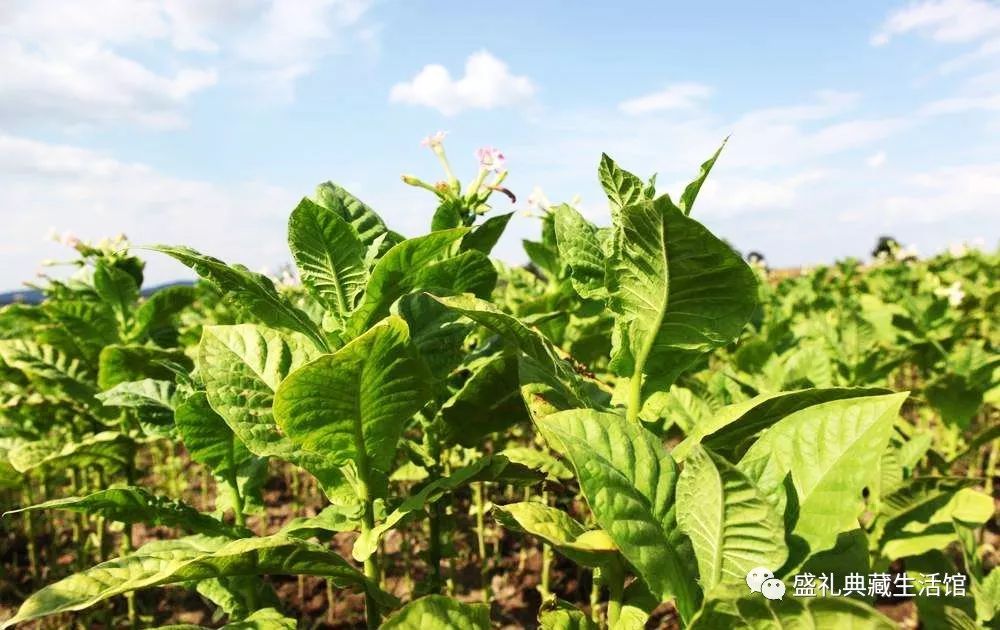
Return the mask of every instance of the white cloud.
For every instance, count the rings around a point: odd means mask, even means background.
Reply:
[[[625,101],[619,104],[619,109],[626,114],[635,115],[659,111],[681,109],[691,109],[699,105],[713,93],[712,87],[703,84],[691,82],[672,84],[660,91]]]
[[[865,162],[869,167],[874,168],[879,168],[885,164],[887,157],[886,151],[880,151],[873,154],[866,158]]]
[[[165,128],[184,126],[190,98],[219,82],[223,71],[239,82],[263,84],[268,95],[291,95],[295,80],[312,71],[319,60],[344,48],[344,42],[357,30],[360,38],[371,38],[372,28],[360,22],[371,0],[140,0],[16,0],[0,8],[0,124],[8,128],[30,121],[65,127],[126,122]]]
[[[986,0],[927,0],[913,3],[890,14],[880,29],[872,38],[872,45],[885,45],[895,36],[914,32],[928,37],[935,41],[950,43],[968,43],[988,36],[1000,34],[1000,5]]]
[[[902,183],[908,192],[889,196],[880,205],[887,217],[895,219],[925,223],[937,223],[956,216],[991,216],[1000,205],[1000,162],[945,167],[930,171],[914,173],[905,177]]]
[[[165,243],[188,244],[216,256],[255,267],[280,264],[289,257],[282,238],[262,239],[260,234],[282,234],[290,210],[301,195],[257,182],[236,182],[224,186],[203,181],[169,176],[141,163],[123,162],[101,152],[64,145],[47,143],[0,133],[0,189],[4,190],[0,208],[8,236],[0,253],[0,287],[13,287],[30,278],[32,264],[44,258],[66,258],[69,252],[59,245],[40,241],[50,228],[71,231],[86,239],[94,240],[124,232],[137,244]],[[190,276],[191,272],[159,255],[146,254],[149,264],[147,276],[152,283]]]
[[[529,78],[512,74],[506,63],[484,50],[473,54],[466,60],[464,76],[454,80],[447,68],[438,64],[426,65],[411,81],[398,83],[391,88],[389,100],[393,102],[430,107],[449,117],[468,109],[490,109],[515,105],[529,101],[537,89]]]

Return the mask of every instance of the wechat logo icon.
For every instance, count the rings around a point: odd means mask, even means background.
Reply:
[[[779,579],[775,578],[773,572],[764,567],[757,567],[748,572],[746,579],[747,584],[752,592],[760,593],[770,600],[781,600],[785,594],[786,588],[783,582]]]

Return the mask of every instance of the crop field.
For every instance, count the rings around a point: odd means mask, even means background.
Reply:
[[[608,199],[607,217],[596,226],[573,205],[531,199],[539,234],[523,243],[530,265],[509,265],[490,256],[512,216],[502,154],[483,150],[477,177],[463,184],[453,176],[439,135],[426,141],[445,169],[443,181],[403,180],[427,192],[428,233],[404,239],[372,208],[335,183],[324,183],[292,210],[288,222],[289,267],[277,279],[178,244],[135,247],[122,239],[90,244],[71,238],[73,275],[39,279],[43,302],[0,308],[0,628],[368,628],[723,629],[748,628],[1000,628],[1000,356],[1000,254],[963,246],[921,260],[887,238],[870,261],[848,260],[807,269],[770,270],[756,257],[745,258],[698,220],[697,196],[719,153],[702,164],[695,179],[675,199],[603,155],[596,171]],[[197,283],[143,292],[144,259],[166,256],[182,262],[202,279]]]

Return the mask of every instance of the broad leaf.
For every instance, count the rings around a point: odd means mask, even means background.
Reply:
[[[744,583],[749,572],[755,568],[763,566],[775,572],[784,565],[788,552],[785,542],[783,519],[765,495],[734,466],[701,447],[696,447],[685,461],[677,486],[677,524],[692,541],[698,562],[700,583],[708,598],[718,586]]]
[[[699,223],[686,216],[666,197],[624,207],[615,236],[613,257],[609,264],[609,306],[616,315],[616,345],[612,358],[612,368],[620,375],[644,379],[643,392],[665,388],[700,355],[730,342],[739,334],[756,306],[756,280],[752,271],[736,252]],[[635,405],[641,407],[641,401],[632,401]]]
[[[303,284],[325,305],[331,309],[338,320],[344,320],[353,309],[359,294],[363,291],[368,273],[364,260],[365,248],[355,229],[342,216],[304,198],[291,214],[288,226],[289,247],[299,269]]]
[[[880,459],[888,444],[894,422],[907,393],[829,401],[794,412],[769,428],[750,448],[737,466],[783,509],[785,477],[790,474],[799,507],[794,533],[806,541],[812,554],[833,547],[839,533],[855,529],[864,506],[864,490],[876,488]]]
[[[325,182],[317,187],[314,198],[317,204],[337,214],[354,228],[366,248],[377,245],[376,257],[380,257],[394,245],[403,240],[401,236],[389,230],[376,212],[360,200],[339,186],[331,182]]]
[[[218,259],[200,253],[188,247],[164,246],[153,246],[154,250],[167,254],[192,269],[201,277],[212,282],[222,291],[227,300],[236,307],[247,311],[266,325],[300,333],[309,338],[318,349],[327,350],[329,346],[321,330],[306,314],[277,292],[271,279],[262,274],[251,271],[241,265],[229,265]]]
[[[387,596],[337,554],[319,545],[296,539],[277,535],[230,541],[226,539],[196,536],[147,544],[130,555],[105,562],[67,577],[36,592],[23,603],[15,616],[0,625],[0,629],[11,627],[16,624],[54,614],[82,610],[116,595],[144,588],[227,576],[273,574],[291,575],[302,574],[328,577],[341,585],[358,586],[385,601]]]
[[[135,337],[140,339],[147,338],[162,347],[169,347],[177,345],[178,333],[175,324],[178,314],[193,303],[196,297],[196,292],[193,286],[172,286],[158,290],[139,306],[135,315],[136,326]]]
[[[693,432],[670,452],[675,459],[682,460],[693,447],[700,443],[719,453],[739,456],[742,452],[740,448],[750,446],[746,443],[759,433],[790,414],[805,408],[830,401],[891,393],[887,390],[874,388],[826,388],[762,394],[746,401],[726,406],[716,412],[708,422],[696,424]]]
[[[204,329],[199,352],[199,366],[210,405],[225,421],[238,439],[254,454],[263,457],[275,456],[303,467],[319,479],[327,491],[340,484],[342,477],[334,464],[321,452],[304,452],[279,431],[272,409],[275,393],[280,383],[294,370],[316,357],[318,353],[304,337],[250,324],[229,326],[208,326]]]
[[[116,432],[107,431],[95,434],[76,442],[62,444],[50,441],[25,442],[8,451],[8,460],[15,470],[24,473],[37,469],[66,468],[72,466],[99,466],[109,473],[128,468],[132,466],[136,445],[131,438]]]
[[[427,402],[429,378],[410,341],[407,326],[401,318],[393,316],[386,319],[333,354],[322,356],[293,372],[279,387],[274,402],[274,417],[284,433],[297,449],[307,452],[326,454],[337,466],[353,461],[362,469],[372,468],[385,474],[389,472],[405,422]]]
[[[709,601],[690,626],[691,630],[716,630],[722,628],[750,628],[763,630],[767,628],[848,628],[852,630],[897,630],[897,624],[868,605],[849,598],[828,597],[810,598],[800,598],[786,597],[779,601],[769,601],[759,594],[735,600],[720,599]]]
[[[399,298],[417,288],[420,275],[426,272],[426,267],[446,257],[453,244],[468,232],[465,227],[436,232],[423,236],[406,240],[393,247],[380,259],[371,272],[371,276],[360,303],[348,322],[348,332],[350,336],[357,336],[388,314],[390,306]]]
[[[175,363],[187,368],[193,367],[191,361],[181,350],[167,350],[155,347],[136,345],[109,345],[101,351],[99,359],[98,382],[101,389],[108,390],[123,382],[140,380],[147,378],[162,380],[173,380],[174,374],[166,364]]]
[[[506,528],[536,536],[552,546],[557,551],[577,564],[591,568],[605,566],[619,556],[618,549],[608,534],[601,530],[589,530],[565,512],[537,502],[529,501],[494,507],[495,519]]]
[[[89,404],[97,390],[93,383],[94,375],[77,359],[69,357],[55,347],[26,340],[0,340],[0,356],[7,365],[22,372],[34,381],[56,387],[68,394],[77,398],[84,404]]]
[[[691,182],[687,185],[678,202],[678,206],[685,214],[690,215],[693,209],[694,203],[704,182],[708,176],[725,146],[728,140],[728,136],[713,155],[701,165],[698,176]]]
[[[109,305],[116,315],[121,323],[125,323],[129,319],[133,306],[139,297],[139,287],[134,277],[126,271],[105,263],[101,261],[96,265],[93,278],[95,290],[103,302]]]
[[[207,467],[215,474],[226,477],[234,473],[238,466],[252,456],[250,452],[221,417],[212,409],[204,392],[196,392],[179,405],[175,412],[175,423],[178,431],[191,459]]]
[[[385,620],[381,627],[384,630],[425,630],[429,628],[447,628],[451,630],[488,630],[492,627],[490,622],[489,607],[484,604],[466,604],[442,595],[429,595],[411,602]]]
[[[476,227],[462,239],[462,250],[477,250],[489,255],[502,235],[514,213],[507,213],[500,215],[492,216]]]
[[[244,528],[230,526],[180,501],[153,495],[139,487],[126,487],[101,490],[86,496],[56,499],[4,513],[3,517],[30,511],[53,510],[64,510],[100,516],[113,521],[125,523],[142,523],[183,529],[191,533],[236,538],[248,536],[250,532]]]
[[[447,442],[471,446],[480,442],[485,436],[505,429],[517,423],[530,421],[521,394],[518,377],[518,361],[516,356],[506,353],[494,356],[478,366],[462,387],[442,406],[440,411],[444,430],[443,437]]]
[[[589,299],[602,299],[608,297],[605,282],[605,257],[598,239],[596,227],[588,221],[575,209],[568,205],[564,204],[552,209],[559,253],[567,268],[573,287],[580,296]]]
[[[615,161],[606,154],[602,154],[598,169],[599,180],[611,203],[613,217],[624,207],[652,198],[647,194],[647,186],[642,180],[633,174],[619,167]]]
[[[571,410],[557,413],[535,420],[544,435],[564,451],[575,468],[580,485],[598,523],[609,535],[654,594],[664,600],[673,597],[683,619],[690,619],[696,610],[699,598],[694,575],[677,550],[677,529],[674,510],[677,468],[670,456],[655,437],[636,423],[629,422],[619,415],[591,410]]]
[[[286,617],[274,608],[263,608],[251,614],[244,619],[226,624],[217,630],[297,630],[298,622],[293,618]],[[155,630],[211,630],[207,627],[188,624],[175,624],[156,628]]]

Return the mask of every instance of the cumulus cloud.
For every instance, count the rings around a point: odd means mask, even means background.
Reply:
[[[64,259],[69,252],[58,245],[41,241],[48,229],[67,230],[91,241],[123,232],[138,244],[165,243],[190,245],[219,257],[255,267],[285,262],[288,254],[280,238],[262,240],[260,234],[282,234],[288,213],[301,195],[270,185],[252,181],[222,185],[203,180],[175,177],[138,162],[121,161],[106,153],[0,133],[0,189],[5,190],[0,208],[8,234],[17,235],[17,239],[6,239],[0,251],[0,288],[9,288],[31,279],[31,264],[45,258]],[[190,271],[159,256],[149,255],[148,275],[152,283],[190,276]],[[248,243],[257,243],[258,247],[248,248]]]
[[[712,87],[700,83],[690,82],[672,84],[662,90],[639,97],[627,100],[619,104],[619,109],[626,114],[636,115],[659,111],[681,109],[691,109],[699,105],[713,93]]]
[[[967,43],[989,36],[1000,34],[1000,5],[986,0],[927,0],[913,3],[891,13],[884,22],[880,30],[872,36],[871,43],[877,46],[888,44],[894,36],[910,33],[919,33],[939,42],[956,43]]]
[[[427,65],[409,81],[398,83],[392,87],[389,98],[391,102],[430,107],[449,117],[468,109],[490,109],[516,105],[529,101],[537,90],[529,77],[512,74],[506,63],[484,50],[469,56],[465,64],[464,75],[460,78],[453,78],[447,68],[439,64]]]
[[[237,79],[266,84],[269,94],[289,95],[296,79],[312,71],[319,59],[341,49],[347,32],[356,29],[361,36],[371,31],[358,25],[371,0],[171,0],[16,0],[3,6],[0,22],[0,125],[10,127],[27,122],[67,127],[127,122],[159,128],[176,128],[186,124],[186,109],[192,97],[221,81],[221,67]]]

